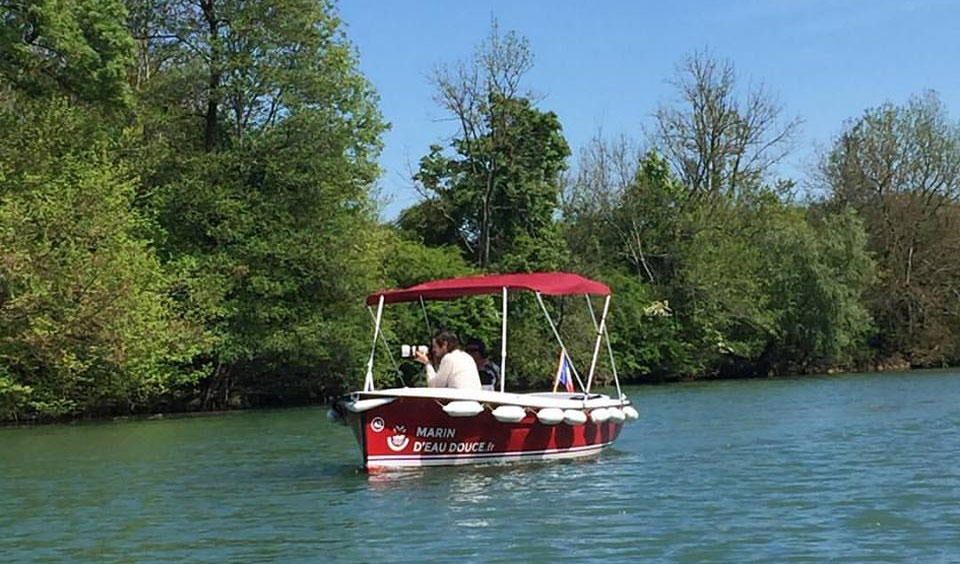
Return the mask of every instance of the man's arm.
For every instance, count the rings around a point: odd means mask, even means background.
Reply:
[[[451,368],[448,363],[443,362],[448,358],[441,359],[439,371],[434,368],[428,357],[419,351],[415,353],[415,360],[423,364],[425,369],[427,387],[446,387]]]
[[[444,370],[445,366],[443,360],[441,360],[439,372],[435,370],[432,364],[430,363],[425,364],[425,368],[427,383],[427,387],[445,387],[447,378],[447,372],[450,370]]]

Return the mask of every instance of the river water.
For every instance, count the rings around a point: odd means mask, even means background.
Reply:
[[[960,372],[942,371],[680,384],[626,389],[641,413],[640,420],[627,426],[615,446],[595,459],[510,466],[439,468],[368,476],[357,469],[357,448],[349,429],[328,422],[322,408],[233,413],[222,415],[0,429],[0,562],[706,562],[960,562]]]

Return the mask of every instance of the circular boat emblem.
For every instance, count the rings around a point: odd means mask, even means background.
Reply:
[[[380,416],[373,418],[370,424],[372,430],[376,432],[380,432],[384,429],[385,425],[384,421]]]
[[[395,452],[399,452],[403,450],[409,443],[409,438],[402,434],[396,434],[387,438],[387,444],[390,449]]]

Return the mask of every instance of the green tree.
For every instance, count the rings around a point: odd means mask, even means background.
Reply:
[[[960,126],[949,119],[937,95],[931,92],[910,99],[904,106],[887,104],[869,110],[848,125],[822,163],[823,179],[834,206],[853,206],[863,218],[869,237],[869,247],[877,256],[878,276],[869,293],[869,302],[880,330],[881,353],[887,355],[902,351],[913,364],[936,364],[960,360],[960,303],[956,298],[960,293],[960,233],[956,226],[960,215]]]
[[[772,299],[777,317],[777,335],[769,350],[770,364],[791,365],[803,371],[853,365],[869,358],[866,346],[874,331],[873,319],[866,306],[865,295],[874,280],[875,264],[867,249],[867,236],[862,221],[852,208],[846,208],[834,213],[824,213],[816,208],[805,213],[800,207],[785,210],[783,228],[773,231],[771,249],[776,251],[776,260],[769,272],[773,282],[771,289]]]
[[[615,293],[611,337],[617,350],[624,376],[658,379],[685,377],[700,374],[717,359],[715,355],[704,357],[716,347],[704,345],[684,282],[691,250],[698,248],[689,241],[699,229],[707,229],[696,212],[699,208],[691,203],[691,192],[674,176],[666,159],[653,152],[642,154],[624,138],[611,142],[597,138],[583,152],[576,177],[568,189],[564,213],[567,237],[580,269],[607,280]]]
[[[130,101],[130,90],[126,81],[127,71],[131,64],[134,44],[125,26],[126,10],[121,0],[38,0],[12,1],[1,2],[3,13],[0,17],[0,76],[18,91],[44,97],[53,93],[70,95],[78,100],[111,106],[126,106]]]
[[[311,0],[201,0],[130,0],[130,25],[138,42],[135,82],[146,105],[144,109],[150,133],[171,135],[177,143],[189,140],[209,151],[237,146],[248,136],[267,131],[294,114],[312,113],[316,120],[330,120],[326,134],[343,144],[346,133],[353,136],[349,147],[358,161],[377,156],[383,126],[372,87],[356,69],[355,54],[342,29],[341,22],[331,2]],[[191,133],[186,140],[173,132],[178,128]]]
[[[111,148],[113,142],[90,135],[98,126],[93,116],[62,101],[33,102],[15,97],[0,108],[0,388],[0,418],[44,417],[133,410],[168,396],[171,391],[197,376],[183,367],[204,340],[203,332],[176,316],[168,296],[170,282],[148,240],[143,238],[145,220],[132,205],[135,177]]]
[[[625,139],[610,143],[597,138],[583,152],[576,177],[567,189],[564,213],[568,243],[577,253],[608,266],[626,266],[641,279],[653,284],[671,278],[676,243],[682,233],[688,198],[687,190],[672,174],[668,162],[656,152],[641,154],[631,148]]]
[[[370,190],[379,172],[376,162],[383,125],[372,88],[356,68],[355,55],[331,3],[302,0],[245,1],[213,0],[200,2],[174,1],[131,2],[132,26],[140,43],[136,76],[141,97],[139,112],[143,142],[135,157],[145,170],[140,202],[162,228],[158,236],[162,255],[184,282],[176,296],[183,315],[209,326],[217,339],[210,350],[196,361],[212,367],[197,400],[203,405],[303,400],[332,393],[363,378],[358,364],[365,355],[367,323],[360,296],[378,284],[379,235]]]
[[[862,295],[872,274],[872,262],[865,251],[862,225],[848,212],[807,217],[803,208],[789,202],[790,185],[719,192],[707,199],[690,190],[673,175],[666,161],[655,153],[640,155],[623,140],[613,143],[597,140],[584,152],[576,179],[569,188],[564,216],[567,236],[580,268],[610,281],[617,297],[612,336],[627,377],[670,378],[728,373],[741,374],[788,370],[806,370],[849,363],[859,358],[871,328],[870,318],[862,305]]]
[[[462,64],[454,71],[441,67],[434,76],[438,103],[461,126],[451,145],[452,155],[436,144],[422,160],[415,178],[426,202],[401,216],[400,226],[421,235],[425,242],[457,243],[475,265],[482,269],[498,266],[510,270],[559,267],[562,240],[555,224],[555,217],[559,204],[559,176],[570,153],[556,114],[538,110],[520,88],[521,79],[533,63],[527,40],[511,32],[501,37],[495,21],[489,36],[471,61]]]
[[[848,363],[859,356],[871,329],[871,318],[862,305],[862,296],[871,279],[872,262],[866,251],[863,230],[856,218],[848,213],[825,217],[818,229],[812,226],[801,209],[785,203],[773,191],[764,191],[714,210],[708,228],[699,231],[682,252],[680,275],[674,286],[676,314],[689,324],[687,338],[699,344],[703,368],[723,369],[738,373],[805,370]]]
[[[533,63],[527,40],[512,32],[501,35],[495,20],[488,37],[478,48],[473,58],[452,68],[441,66],[433,76],[437,103],[459,126],[449,147],[435,145],[424,155],[414,179],[424,201],[402,213],[397,223],[403,234],[435,248],[456,246],[473,267],[483,271],[515,272],[559,269],[569,264],[569,256],[558,217],[561,189],[560,180],[569,152],[557,114],[537,109],[529,92],[522,90],[522,79]],[[511,387],[541,386],[549,381],[556,352],[555,341],[540,318],[539,305],[529,296],[518,296],[511,300],[510,347],[526,351],[507,364]],[[457,330],[463,338],[481,337],[492,351],[500,347],[498,306],[490,297],[427,307],[436,312],[444,325]]]
[[[423,212],[438,212],[446,221],[432,223],[424,221],[426,213],[404,214],[401,225],[423,232],[425,240],[436,241],[454,232],[466,255],[473,257],[477,266],[482,268],[503,262],[514,263],[514,268],[532,258],[527,268],[557,266],[560,261],[548,251],[560,245],[554,219],[559,205],[559,174],[564,168],[569,149],[562,135],[559,121],[553,112],[541,112],[531,106],[527,99],[496,98],[491,106],[504,124],[494,127],[495,133],[467,142],[462,139],[454,140],[456,156],[448,157],[439,146],[432,147],[430,154],[422,159],[416,179],[429,199],[423,206]],[[489,166],[495,166],[496,173],[474,173]],[[435,226],[439,228],[435,233],[424,229]]]

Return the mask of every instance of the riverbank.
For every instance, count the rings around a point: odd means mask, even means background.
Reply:
[[[242,411],[249,411],[311,407],[329,405],[339,394],[321,397],[305,398],[290,398],[285,402],[272,401],[255,405],[246,403],[239,398],[226,407],[199,410],[196,403],[184,402],[175,407],[162,410],[149,410],[121,413],[98,413],[70,416],[12,420],[0,420],[0,426],[19,426],[106,421],[137,421],[173,418],[214,416]],[[818,372],[787,371],[774,374],[732,374],[702,375],[695,377],[641,377],[622,380],[622,386],[661,386],[682,383],[746,380],[768,380],[810,377],[842,377],[846,375],[853,375],[894,373],[933,372],[956,369],[956,367],[911,367],[899,358],[881,363],[872,364],[865,370],[829,369]],[[521,393],[543,391],[537,388],[513,390]],[[605,387],[612,388],[613,384],[609,382]],[[168,407],[175,404],[167,403]]]

